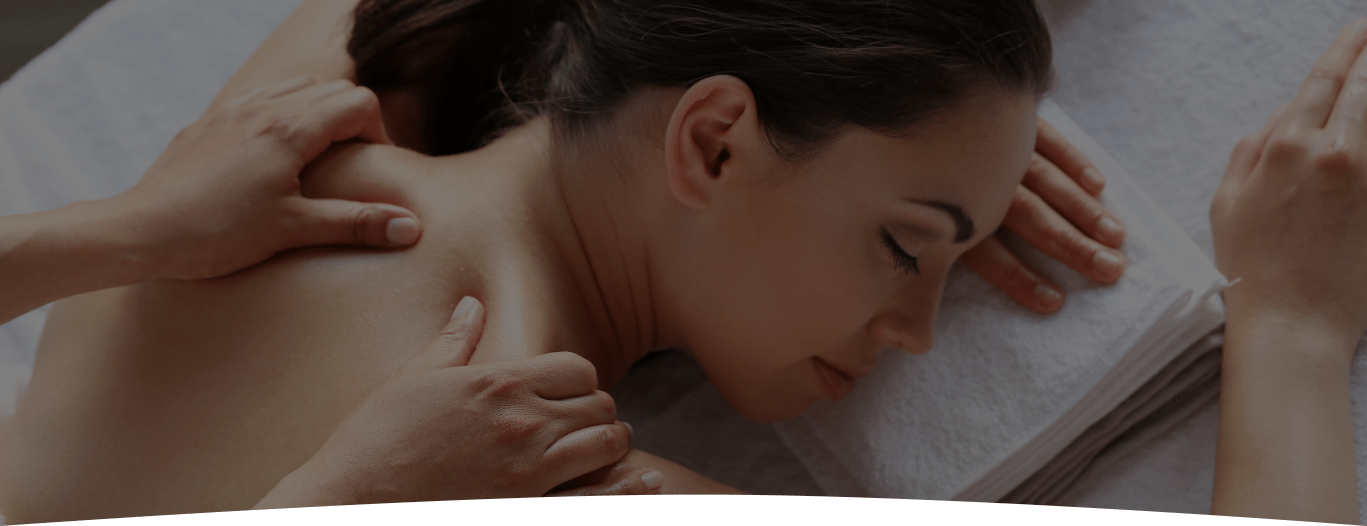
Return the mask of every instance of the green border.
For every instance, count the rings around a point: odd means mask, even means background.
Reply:
[[[1105,525],[1186,525],[1201,526],[1274,525],[1293,522],[1142,511],[1101,510],[1016,504],[957,503],[937,500],[843,499],[836,497],[680,496],[580,497],[576,499],[520,499],[452,501],[444,503],[386,504],[292,510],[245,511],[82,522],[101,526],[240,525],[392,525],[450,525],[454,523],[495,523],[499,525],[603,525],[607,523],[631,523],[642,526],[675,525],[820,525],[905,525],[909,523],[939,525]]]

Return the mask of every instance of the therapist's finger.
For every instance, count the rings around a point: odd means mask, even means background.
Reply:
[[[1341,31],[1324,55],[1316,62],[1292,102],[1292,117],[1298,125],[1315,129],[1319,129],[1324,127],[1346,78],[1347,72],[1367,42],[1367,19],[1359,19]]]
[[[598,388],[598,377],[592,362],[576,354],[568,352],[557,352],[541,355],[519,364],[518,369],[532,378],[531,387],[537,395],[548,400],[561,400],[593,394]]]
[[[1073,145],[1059,132],[1043,118],[1038,118],[1036,150],[1051,162],[1089,194],[1095,197],[1099,197],[1105,187],[1105,178],[1098,168],[1093,164],[1089,158]]]
[[[1064,296],[1059,287],[1026,266],[995,234],[988,237],[960,257],[960,262],[983,277],[988,282],[1005,292],[1017,302],[1026,307],[1041,313],[1053,313],[1060,309],[1064,300]]]
[[[290,136],[294,146],[309,162],[333,143],[353,139],[357,139],[380,144],[389,144],[389,139],[385,132],[378,97],[367,88],[354,87],[333,93],[312,104],[299,120],[296,132]]]
[[[1062,262],[1071,268],[1102,283],[1111,283],[1120,279],[1126,265],[1124,256],[1119,251],[1102,245],[1083,233],[1049,206],[1038,195],[1021,185],[1017,190],[1016,197],[1011,204],[1003,224],[1019,236],[1051,257]]]
[[[624,475],[619,479],[612,479],[599,484],[546,494],[547,497],[583,496],[636,495],[658,494],[665,480],[664,473],[651,469],[637,469]]]
[[[474,297],[466,296],[457,305],[449,321],[420,353],[412,358],[399,370],[398,375],[413,375],[442,368],[459,367],[467,365],[482,336],[485,317],[485,313],[482,303]]]
[[[619,461],[631,450],[631,431],[621,422],[590,427],[573,432],[553,443],[546,451],[542,458],[542,466],[550,480],[554,480],[554,485],[543,489],[543,493],[559,485]]]
[[[410,246],[418,242],[422,234],[421,224],[413,213],[401,207],[378,203],[366,203],[334,199],[311,199],[296,196],[291,203],[292,215],[287,224],[282,227],[288,231],[288,248],[322,245],[363,245],[384,248],[393,248]]]
[[[614,399],[606,392],[600,390],[587,395],[550,402],[548,411],[552,421],[545,431],[558,439],[575,431],[593,426],[613,423],[617,421],[617,412]]]

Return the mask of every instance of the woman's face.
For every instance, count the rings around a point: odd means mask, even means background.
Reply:
[[[820,158],[796,168],[793,173],[758,177],[716,206],[699,247],[693,247],[685,303],[694,307],[684,332],[687,347],[731,404],[751,421],[775,421],[794,417],[819,398],[840,399],[852,389],[855,379],[871,372],[880,351],[891,347],[918,355],[931,349],[937,311],[946,277],[956,258],[999,227],[1034,149],[1036,99],[1030,95],[982,96],[916,128],[912,135],[896,139],[861,129],[847,133]]]

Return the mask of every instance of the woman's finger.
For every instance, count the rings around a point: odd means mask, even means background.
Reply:
[[[1367,19],[1360,19],[1341,30],[1328,51],[1317,61],[1292,102],[1292,117],[1298,125],[1314,129],[1324,128],[1351,66],[1367,42]]]
[[[1345,81],[1330,115],[1327,127],[1334,130],[1337,137],[1343,140],[1359,140],[1367,134],[1367,50],[1360,50],[1355,60],[1346,75]]]
[[[983,277],[987,281],[1005,292],[1017,302],[1033,310],[1043,313],[1053,313],[1061,308],[1064,298],[1058,287],[1027,267],[1000,240],[997,236],[993,235],[986,238],[977,245],[963,254],[960,259],[963,264]]]
[[[1020,186],[1004,221],[1003,225],[1046,254],[1064,263],[1073,269],[1103,283],[1111,283],[1117,281],[1123,273],[1126,264],[1124,256],[1119,251],[1102,245],[1081,232],[1029,189]]]
[[[1289,105],[1283,104],[1274,113],[1258,130],[1240,140],[1232,151],[1230,159],[1212,202],[1211,213],[1217,215],[1225,204],[1231,202],[1238,190],[1251,174],[1262,156],[1263,151],[1273,131],[1288,111]]]
[[[1113,248],[1119,248],[1123,243],[1125,236],[1125,229],[1119,218],[1112,213],[1091,194],[1085,191],[1071,178],[1052,162],[1036,152],[1022,183],[1077,227],[1095,239]]]
[[[449,321],[425,348],[399,369],[398,375],[413,375],[438,369],[463,366],[467,364],[482,336],[485,318],[484,307],[479,300],[471,296],[465,296],[457,305]]]
[[[1036,151],[1043,155],[1093,197],[1099,197],[1105,187],[1105,180],[1103,175],[1088,158],[1043,118],[1038,118]]]
[[[601,483],[596,485],[546,494],[549,497],[580,496],[639,495],[659,494],[665,478],[663,473],[650,469],[638,469],[627,474],[622,478]]]
[[[543,490],[547,491],[559,485],[619,461],[631,450],[631,433],[625,424],[617,422],[577,430],[559,439],[548,448],[542,458],[542,468],[548,480],[553,480],[553,484]]]

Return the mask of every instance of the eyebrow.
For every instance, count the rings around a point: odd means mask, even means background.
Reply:
[[[950,215],[956,226],[956,234],[953,241],[956,243],[962,243],[974,237],[975,233],[975,225],[971,218],[966,214],[962,208],[954,204],[931,200],[919,200],[909,199],[910,202],[924,205],[939,209]]]

